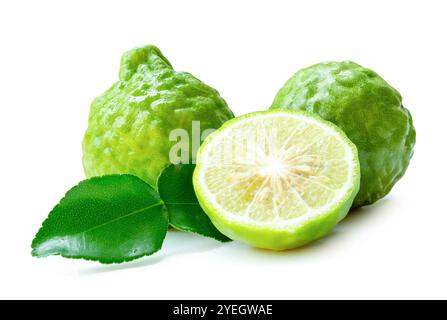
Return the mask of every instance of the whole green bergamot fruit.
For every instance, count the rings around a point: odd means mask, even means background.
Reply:
[[[196,127],[199,122],[201,133],[208,129],[217,129],[225,122],[234,117],[223,98],[215,90],[188,73],[175,71],[157,47],[151,45],[127,51],[122,57],[118,82],[92,102],[88,126],[83,143],[83,161],[85,172],[88,177],[110,174],[134,174],[155,187],[157,176],[170,162],[169,156],[171,147],[179,142],[169,137],[173,130],[180,129],[188,133],[191,145],[193,121]],[[189,151],[191,160],[192,147]]]
[[[322,63],[300,70],[288,80],[278,93],[271,107],[273,109],[280,108],[296,110],[305,110],[316,114],[340,127],[357,146],[361,165],[361,185],[360,190],[353,203],[353,208],[374,203],[388,194],[394,185],[404,174],[408,166],[413,153],[416,135],[410,112],[402,106],[402,98],[398,91],[392,87],[375,72],[350,61]]]

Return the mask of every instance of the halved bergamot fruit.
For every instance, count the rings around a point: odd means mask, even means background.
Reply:
[[[249,114],[229,121],[220,129],[209,136],[199,150],[193,181],[200,204],[218,229],[228,237],[245,242],[255,247],[276,250],[296,248],[325,236],[345,217],[359,189],[360,171],[358,156],[356,147],[337,126],[305,112],[285,111],[266,111]]]

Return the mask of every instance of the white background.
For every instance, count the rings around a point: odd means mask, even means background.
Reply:
[[[236,299],[365,298],[447,298],[447,227],[446,190],[447,62],[447,5],[445,1],[223,1],[2,1],[0,5],[0,169],[0,298],[145,298],[149,299],[224,298]],[[375,70],[400,91],[404,98],[404,105],[411,110],[418,134],[415,155],[406,176],[399,182],[388,197],[376,204],[353,213],[327,238],[302,249],[280,253],[252,249],[240,243],[221,244],[189,234],[170,233],[160,253],[126,265],[104,266],[95,263],[59,258],[35,259],[30,256],[30,244],[42,221],[67,190],[84,178],[81,163],[81,140],[86,127],[90,101],[117,80],[120,56],[125,50],[149,43],[157,44],[177,70],[188,71],[218,90],[237,115],[268,108],[278,89],[298,69],[321,61],[350,59]]]

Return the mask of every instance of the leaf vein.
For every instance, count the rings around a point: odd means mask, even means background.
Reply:
[[[130,213],[125,215],[111,220],[94,227],[91,228],[81,232],[75,235],[87,234],[85,233],[87,233],[113,223],[129,217],[136,214],[143,212],[164,204],[163,202],[159,202],[159,203],[140,209],[134,211]]]

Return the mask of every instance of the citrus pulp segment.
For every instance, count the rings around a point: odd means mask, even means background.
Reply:
[[[200,203],[215,225],[223,233],[234,240],[240,240],[257,247],[278,250],[293,248],[317,239],[327,234],[339,221],[345,217],[359,188],[360,174],[357,150],[343,132],[334,125],[319,118],[303,112],[283,111],[268,111],[253,113],[230,121],[207,138],[199,151],[194,178],[194,186]]]

